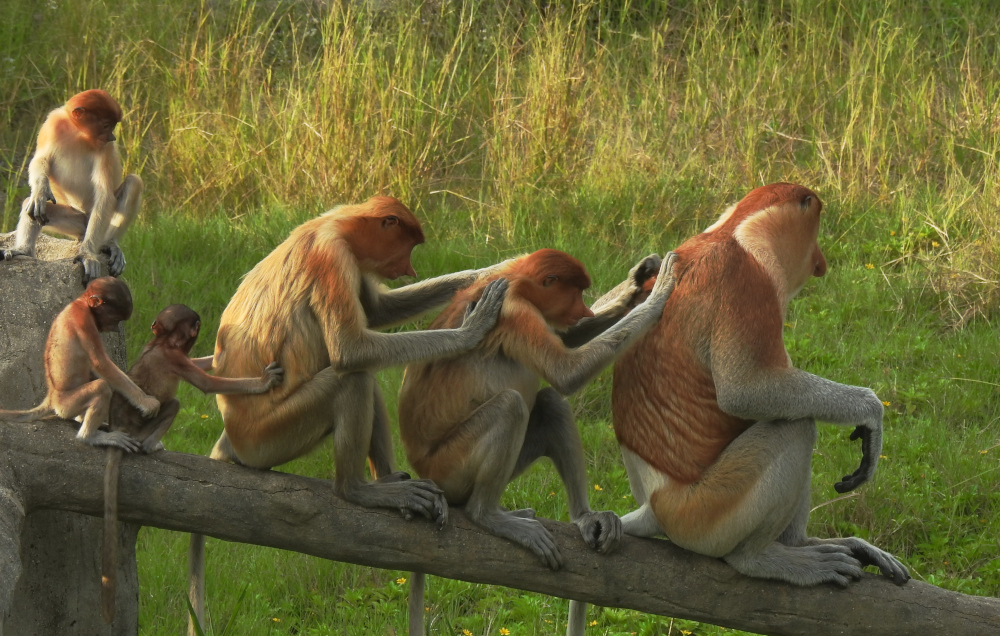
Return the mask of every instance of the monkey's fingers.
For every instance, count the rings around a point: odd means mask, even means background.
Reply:
[[[636,287],[641,288],[646,281],[657,273],[660,268],[662,260],[658,254],[654,253],[647,256],[634,266],[630,272],[630,278]]]
[[[100,268],[101,266],[98,260],[86,254],[78,254],[74,259],[74,263],[80,263],[83,267],[83,282],[85,285],[97,278],[101,276]]]
[[[125,268],[126,262],[123,253],[119,246],[115,243],[111,243],[102,248],[102,252],[109,254],[109,273],[114,277],[119,277]]]

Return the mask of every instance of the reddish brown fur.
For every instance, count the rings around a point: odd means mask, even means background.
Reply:
[[[70,98],[65,107],[66,112],[71,116],[73,124],[80,130],[95,148],[114,140],[113,132],[114,128],[122,119],[122,110],[118,103],[105,91],[98,89],[92,89],[77,94]]]
[[[779,298],[772,278],[761,264],[750,256],[734,235],[741,222],[767,207],[812,196],[816,203],[808,214],[815,214],[815,225],[800,224],[812,229],[810,247],[813,258],[819,258],[813,274],[822,275],[826,267],[814,238],[821,206],[815,194],[803,187],[790,184],[776,184],[751,191],[722,222],[677,247],[676,286],[665,308],[662,320],[638,343],[621,357],[615,367],[612,396],[616,436],[620,444],[640,456],[644,461],[682,485],[696,482],[727,445],[753,423],[725,414],[717,403],[714,381],[703,355],[713,343],[715,356],[723,353],[725,343],[741,343],[751,350],[745,353],[764,367],[781,368],[790,366],[781,337],[786,298]]]
[[[497,387],[518,389],[530,408],[538,388],[538,377],[544,377],[568,352],[553,328],[570,326],[583,317],[593,315],[583,302],[582,293],[591,283],[583,263],[567,254],[553,249],[544,249],[519,258],[456,294],[453,300],[431,325],[430,329],[452,328],[460,324],[469,304],[479,300],[487,284],[497,278],[507,278],[510,284],[497,324],[472,354],[428,363],[409,365],[404,383],[427,387],[452,387],[446,391],[402,391],[400,406],[401,435],[410,462],[421,476],[440,483],[463,462],[476,439],[464,439],[459,429],[464,421],[480,403],[496,394]],[[496,357],[505,360],[509,366],[504,377],[494,377],[483,369],[484,361]],[[444,443],[449,446],[446,454],[435,453]],[[461,498],[449,494],[449,502],[460,503]],[[543,283],[552,275],[558,278],[543,288]]]

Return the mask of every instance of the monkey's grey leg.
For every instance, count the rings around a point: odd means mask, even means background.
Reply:
[[[651,501],[671,540],[694,551],[722,558],[737,570],[749,576],[782,580],[799,585],[813,585],[828,582],[844,586],[861,575],[860,563],[845,548],[838,546],[787,546],[777,541],[793,523],[791,534],[803,521],[801,498],[807,496],[812,451],[816,436],[815,424],[811,419],[790,421],[758,422],[732,442],[698,482],[686,487],[682,504],[671,511],[653,495]],[[728,514],[718,514],[719,508],[729,509]]]
[[[538,392],[513,476],[518,475],[539,457],[544,456],[551,458],[567,490],[571,520],[578,527],[585,542],[592,548],[604,553],[614,548],[621,539],[622,525],[617,515],[610,511],[592,511],[589,505],[585,459],[582,442],[568,402],[551,387],[546,387]]]
[[[199,627],[203,628],[204,624],[205,556],[204,552],[205,544],[205,536],[200,534],[191,534],[189,549],[189,600],[193,609],[194,617],[189,616],[188,627],[188,636],[197,636],[199,632],[194,625],[196,620]]]
[[[10,249],[0,250],[0,260],[8,260],[18,256],[35,257],[35,244],[44,224],[34,218],[31,213],[32,198],[28,197],[23,202],[15,235],[14,247]]]
[[[105,247],[109,252],[109,270],[112,276],[119,276],[127,263],[119,246],[119,242],[139,212],[141,205],[141,197],[143,189],[143,183],[137,175],[131,174],[125,176],[124,180],[115,193],[116,205],[115,213],[111,220],[104,243]]]
[[[493,534],[510,540],[528,549],[539,557],[543,563],[554,570],[562,566],[562,558],[552,537],[540,522],[521,513],[512,513],[501,509],[499,502],[504,490],[514,473],[527,428],[530,413],[520,394],[513,390],[505,390],[484,403],[443,442],[429,459],[429,463],[446,475],[437,480],[448,495],[449,501],[460,502],[465,499],[465,513],[470,520]]]
[[[892,555],[859,538],[854,537],[836,538],[825,538],[806,537],[806,526],[810,507],[809,492],[809,482],[805,481],[803,493],[799,496],[799,507],[793,520],[778,539],[780,543],[790,546],[838,546],[846,548],[864,566],[872,565],[878,567],[882,574],[898,585],[906,583],[910,577],[906,567]]]
[[[587,603],[574,600],[570,600],[567,621],[567,636],[584,636],[586,625],[586,617]]]
[[[181,403],[175,398],[162,405],[156,416],[149,422],[149,426],[144,427],[147,431],[150,427],[154,427],[152,431],[141,439],[141,451],[148,454],[162,449],[163,447],[160,442],[165,433],[170,429],[179,410]]]
[[[409,478],[409,474],[401,471],[394,471],[394,458],[389,417],[380,388],[376,381],[374,388],[374,413],[372,433],[368,454],[369,467],[373,478],[383,481],[398,481]]]
[[[370,373],[360,372],[342,376],[332,399],[334,450],[336,465],[335,487],[339,495],[349,501],[367,507],[383,507],[401,510],[407,518],[416,513],[433,520],[442,528],[447,519],[447,503],[441,490],[431,480],[365,481],[364,468],[367,452],[371,445],[374,420],[375,377]]]
[[[46,207],[48,216],[48,221],[47,226],[58,232],[69,236],[78,239],[85,233],[88,220],[88,216],[81,211],[68,205],[56,204],[49,202]]]
[[[81,426],[76,436],[78,440],[93,446],[111,446],[120,448],[127,452],[137,452],[140,444],[125,433],[118,431],[108,432],[100,431],[99,427],[107,421],[111,397],[113,392],[109,384],[103,380],[98,379],[83,385],[72,391],[61,392],[51,397],[53,408],[58,416],[65,419],[73,419],[82,414],[83,418]]]

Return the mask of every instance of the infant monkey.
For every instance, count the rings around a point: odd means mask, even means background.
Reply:
[[[200,332],[200,316],[183,304],[174,304],[160,312],[151,327],[154,337],[144,348],[128,373],[129,378],[144,391],[159,400],[161,406],[158,415],[148,419],[117,392],[112,397],[109,422],[111,431],[130,436],[142,452],[149,453],[162,449],[161,439],[170,427],[181,405],[175,396],[181,379],[205,393],[264,393],[282,381],[284,372],[275,361],[266,366],[260,378],[226,378],[209,375],[205,370],[212,367],[213,356],[191,360],[188,355]],[[107,624],[114,620],[118,538],[117,525],[117,500],[122,448],[108,448],[105,478],[105,518],[102,572],[102,616]]]

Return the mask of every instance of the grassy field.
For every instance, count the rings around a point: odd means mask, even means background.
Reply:
[[[849,0],[752,2],[386,1],[376,6],[321,1],[215,2],[192,0],[98,0],[80,3],[7,0],[0,28],[0,197],[3,231],[15,226],[34,137],[46,112],[80,89],[103,87],[117,97],[126,111],[119,138],[127,169],[140,173],[147,186],[143,215],[124,243],[137,310],[127,329],[132,357],[149,335],[146,326],[164,305],[182,301],[200,312],[206,327],[195,354],[210,353],[220,313],[243,275],[297,224],[334,205],[385,192],[403,198],[423,220],[429,241],[414,252],[421,277],[489,263],[543,246],[565,249],[589,265],[596,295],[620,280],[633,261],[652,251],[663,253],[706,225],[752,187],[775,181],[797,181],[815,189],[827,205],[820,240],[831,267],[826,278],[813,280],[790,306],[784,339],[796,366],[841,382],[871,386],[887,404],[885,455],[876,481],[841,499],[831,485],[856,467],[860,454],[843,429],[823,425],[814,458],[812,534],[861,536],[903,558],[917,579],[970,594],[1000,596],[1000,379],[996,370],[1000,200],[1000,15],[983,3]],[[209,632],[219,634],[391,634],[405,632],[405,573],[350,566],[258,547],[208,542]],[[564,631],[567,602],[534,594],[431,578],[427,617],[433,634],[550,634]],[[146,528],[140,535],[141,633],[178,634],[185,621],[186,535]],[[635,508],[610,427],[608,372],[572,399],[588,455],[592,506],[624,513]],[[170,449],[206,454],[223,426],[213,401],[185,389],[184,408],[166,442]],[[591,608],[592,634],[718,634],[732,630],[620,610]],[[542,463],[509,487],[504,503],[567,521],[565,497],[552,466]],[[279,469],[321,478],[334,474],[329,447]],[[379,375],[392,410],[401,372],[395,369]]]

